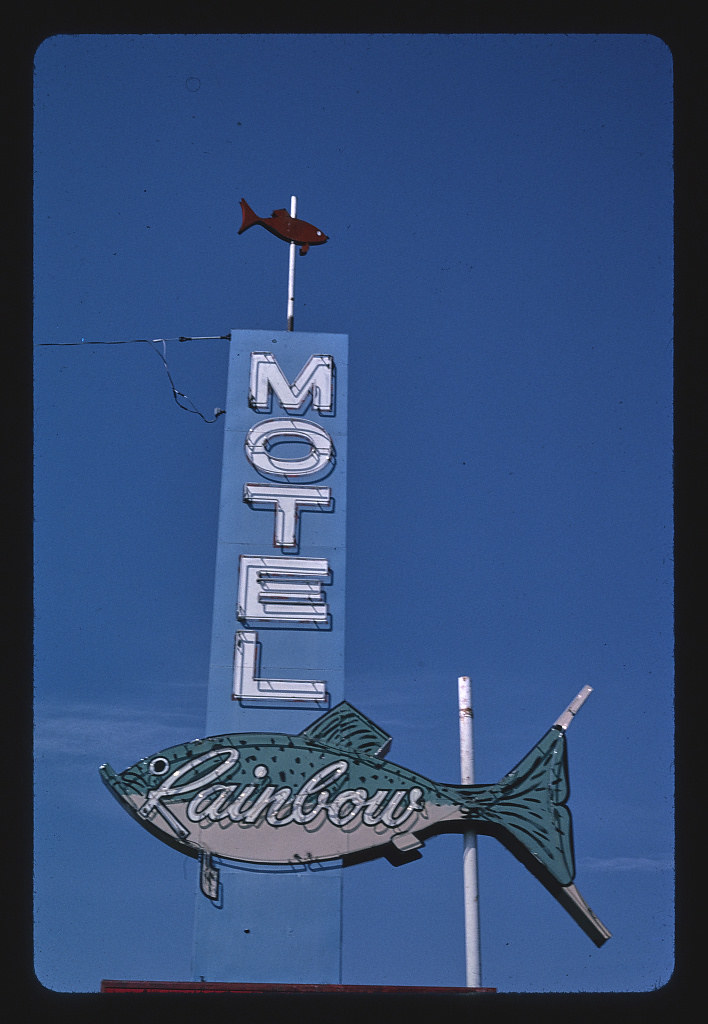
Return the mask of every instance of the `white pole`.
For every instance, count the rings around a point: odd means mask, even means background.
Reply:
[[[481,962],[477,857],[477,836],[475,831],[466,831],[464,835],[463,860],[463,878],[465,925],[466,973],[466,986],[472,988],[481,987]],[[474,784],[474,760],[473,715],[471,687],[471,679],[467,676],[458,677],[461,778],[462,783],[466,785]]]
[[[289,265],[288,288],[287,323],[287,331],[294,331],[294,289],[296,246],[296,242],[290,242],[289,249]],[[295,219],[297,211],[297,198],[291,195],[290,217]]]

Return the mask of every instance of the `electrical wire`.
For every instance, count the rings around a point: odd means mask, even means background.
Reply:
[[[189,397],[177,389],[170,372],[166,356],[166,339],[155,339],[150,342],[151,346],[163,363],[167,376],[171,386],[174,399],[177,405],[184,410],[198,415],[206,423],[212,423],[216,421],[220,412],[211,419],[206,418],[202,412],[197,408]],[[156,345],[161,343],[164,351],[160,352]],[[178,400],[182,398],[190,405],[185,405]]]
[[[151,339],[140,339],[118,340],[105,341],[97,340],[87,340],[82,338],[80,342],[38,342],[36,347],[66,347],[86,345],[110,345],[133,344],[145,343],[152,344]],[[175,338],[163,339],[165,340],[184,342],[204,340],[229,340],[230,335],[223,335],[221,336],[213,336],[191,337],[182,336]],[[162,341],[162,339],[156,339]]]
[[[214,418],[209,419],[203,414],[186,394],[178,390],[171,375],[166,355],[166,340],[184,342],[202,340],[229,340],[230,335],[218,336],[190,337],[181,336],[177,338],[165,339],[138,339],[103,341],[99,340],[93,341],[82,338],[80,342],[37,342],[38,347],[66,347],[88,345],[149,344],[156,353],[162,362],[170,384],[175,402],[181,409],[197,415],[206,423],[214,423],[225,410],[216,409]],[[162,352],[155,346],[162,345]],[[183,404],[180,399],[189,404]]]

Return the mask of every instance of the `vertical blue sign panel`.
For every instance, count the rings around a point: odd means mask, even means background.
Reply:
[[[344,655],[347,386],[347,335],[297,332],[235,331],[231,333],[206,730],[207,737],[232,732],[298,733],[344,697]],[[341,868],[301,867],[271,870],[220,861],[220,897],[215,901],[197,895],[193,965],[194,980],[337,984],[340,980]]]

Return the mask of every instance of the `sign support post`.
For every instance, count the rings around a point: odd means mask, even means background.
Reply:
[[[288,288],[287,319],[287,331],[294,331],[294,291],[295,271],[296,243],[292,241],[289,244],[289,265]],[[291,196],[290,217],[295,220],[297,212],[297,197]]]
[[[481,964],[477,854],[477,837],[476,832],[469,830],[464,833],[463,862],[463,881],[465,925],[466,973],[466,984],[468,988],[481,988]],[[474,761],[473,716],[471,688],[471,679],[467,676],[460,676],[458,682],[461,776],[461,781],[465,786],[474,784]]]
[[[286,331],[233,330],[230,346],[205,737],[246,733],[280,737],[299,734],[326,711],[344,700],[348,347],[348,335]],[[341,984],[341,861],[311,864],[287,857],[284,864],[223,858],[218,852],[205,865],[204,883],[196,897],[193,963],[193,980],[258,983]],[[253,837],[272,831],[277,839],[283,833],[264,819],[275,812],[268,802],[288,786],[294,794],[314,772],[307,764],[275,767],[282,748],[267,753],[254,750],[254,761],[241,754],[235,767],[243,769],[248,796],[217,822],[206,815],[217,810],[210,801],[229,790],[222,775],[201,806],[206,816],[188,825],[198,843],[211,832]],[[259,798],[263,800],[257,822],[242,822]]]

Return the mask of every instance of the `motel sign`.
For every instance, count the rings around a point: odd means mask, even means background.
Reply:
[[[392,737],[344,699],[344,538],[346,495],[346,336],[240,331],[231,336],[206,736],[150,754],[118,774],[106,763],[99,770],[105,784],[129,814],[155,836],[201,863],[192,960],[194,982],[341,985],[342,867],[381,854],[397,865],[418,857],[427,838],[444,832],[487,832],[497,837],[539,880],[599,947],[611,936],[576,889],[565,732],[592,689],[586,685],[530,751],[498,781],[485,784],[437,782],[386,759]]]
[[[206,736],[243,732],[302,732],[320,714],[344,700],[344,655],[348,336],[287,331],[237,330],[231,331],[207,709]],[[220,884],[216,901],[197,894],[193,959],[195,980],[272,981],[332,984],[340,979],[341,865],[271,869],[218,864]]]

